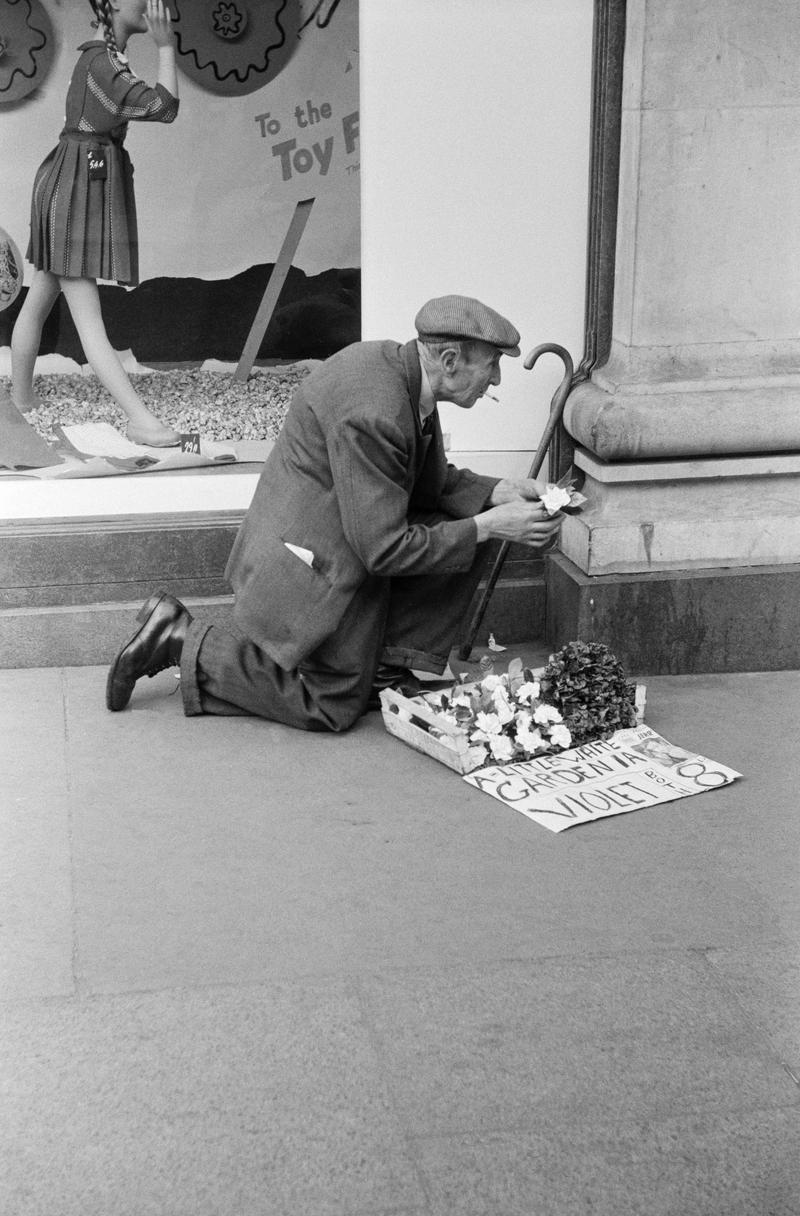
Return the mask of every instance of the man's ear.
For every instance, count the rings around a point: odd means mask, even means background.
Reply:
[[[454,347],[448,347],[443,350],[440,355],[440,360],[442,368],[448,375],[452,375],[457,371],[460,357],[460,353],[458,349]]]

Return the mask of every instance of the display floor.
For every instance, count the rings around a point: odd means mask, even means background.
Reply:
[[[648,678],[648,722],[667,737],[738,769],[744,777],[725,789],[552,834],[390,737],[374,712],[344,736],[310,735],[250,718],[184,718],[172,671],[138,685],[129,710],[111,715],[103,708],[104,667],[0,671],[2,992],[0,1026],[4,1099],[0,1210],[19,1216],[516,1216],[796,1216],[800,1209],[800,925],[798,763],[788,727],[800,714],[800,672]]]
[[[149,368],[139,364],[130,351],[118,354],[147,408],[182,436],[179,447],[153,448],[130,444],[125,433],[127,420],[89,368],[51,355],[38,360],[34,388],[40,404],[20,415],[11,398],[10,355],[8,348],[0,348],[0,482],[86,479],[207,466],[228,462],[262,461],[280,431],[292,395],[314,361],[255,368],[241,384],[235,379],[236,365],[209,360],[201,365]]]
[[[259,363],[244,384],[234,382],[235,365],[211,359],[199,364],[144,366],[129,352],[117,352],[146,403],[160,418],[191,440],[180,448],[137,448],[124,441],[125,419],[89,369],[57,355],[38,359],[35,387],[42,397],[42,406],[25,414],[20,425],[33,432],[23,434],[12,425],[16,411],[11,407],[10,348],[0,346],[0,424],[5,406],[8,418],[0,429],[0,519],[37,520],[217,511],[244,511],[251,499],[259,471],[278,434],[295,388],[318,360]],[[449,451],[450,463],[499,477],[526,477],[535,453],[529,450]],[[186,481],[185,476],[203,472],[203,482]]]

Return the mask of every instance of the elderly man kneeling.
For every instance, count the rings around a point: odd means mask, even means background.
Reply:
[[[380,690],[389,686],[412,693],[419,688],[411,669],[441,675],[485,564],[487,541],[495,539],[543,547],[554,541],[563,517],[549,517],[538,498],[545,488],[533,479],[495,479],[447,464],[437,409],[441,400],[469,410],[500,378],[500,358],[520,355],[520,334],[503,316],[473,298],[449,296],[428,300],[414,319],[418,337],[404,344],[389,340],[354,343],[315,368],[297,390],[232,549],[226,573],[235,593],[234,632],[193,619],[182,603],[166,593],[152,596],[137,615],[141,625],[110,665],[105,698],[110,711],[126,708],[138,679],[179,664],[185,714],[255,715],[309,730],[345,731],[377,700]]]

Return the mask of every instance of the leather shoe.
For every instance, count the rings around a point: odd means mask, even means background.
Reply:
[[[419,695],[423,689],[421,683],[410,669],[384,664],[379,664],[373,680],[368,709],[381,710],[380,692],[386,689],[391,689],[407,697],[413,697]]]
[[[156,593],[149,598],[135,618],[143,624],[119,652],[109,670],[106,686],[106,705],[110,711],[119,711],[127,706],[137,680],[145,675],[152,677],[162,670],[179,664],[187,629],[193,618],[180,601],[165,593]]]

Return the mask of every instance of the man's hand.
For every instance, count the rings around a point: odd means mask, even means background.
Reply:
[[[496,484],[489,499],[491,505],[496,506],[515,501],[528,501],[537,499],[546,491],[546,483],[529,478],[522,479],[503,479]]]
[[[554,541],[565,517],[560,513],[550,517],[541,503],[518,498],[493,507],[474,517],[477,529],[479,543],[489,539],[496,539],[542,547]],[[529,485],[536,484],[528,481]]]

